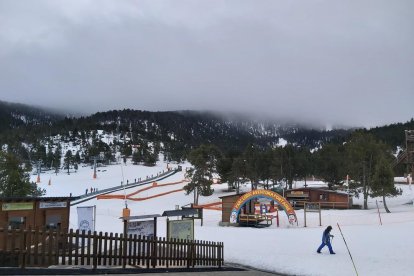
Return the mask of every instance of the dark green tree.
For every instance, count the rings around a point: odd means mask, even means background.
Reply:
[[[343,175],[349,174],[351,178],[357,181],[362,187],[364,199],[364,209],[368,209],[368,198],[372,183],[373,176],[375,171],[375,167],[380,158],[383,157],[387,150],[385,145],[376,141],[373,135],[360,131],[353,134],[346,145],[347,169],[347,173],[343,173]]]
[[[28,171],[24,167],[23,165],[13,154],[0,152],[0,196],[5,197],[13,197],[36,196],[40,196],[45,194],[45,191],[37,187],[35,183],[31,183],[29,177]]]
[[[344,177],[345,173],[343,169],[344,165],[344,156],[345,154],[344,149],[341,145],[333,144],[327,144],[320,149],[316,154],[316,158],[318,166],[317,167],[317,174],[321,177],[327,182],[329,187],[332,188],[332,185],[339,184]]]
[[[64,160],[64,166],[66,170],[67,168],[67,173],[70,174],[70,167],[73,162],[73,158],[72,151],[70,150],[68,150],[65,155]]]
[[[191,180],[184,188],[187,194],[194,193],[194,204],[197,205],[198,201],[200,195],[204,196],[208,196],[212,194],[214,190],[210,187],[213,183],[213,175],[216,171],[217,160],[220,158],[221,154],[219,150],[215,146],[211,145],[201,145],[201,146],[191,151],[188,159],[192,165],[194,167],[188,171],[187,175]]]
[[[386,197],[391,197],[395,196],[400,195],[402,191],[397,189],[394,184],[394,177],[392,169],[390,163],[386,159],[382,157],[377,163],[375,167],[375,170],[371,185],[371,192],[370,196],[375,197],[382,196],[383,200],[383,204],[385,209],[388,214],[390,211],[387,206],[386,201]]]

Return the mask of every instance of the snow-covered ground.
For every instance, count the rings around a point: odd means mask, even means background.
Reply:
[[[304,215],[302,210],[297,211],[300,226],[289,226],[285,213],[280,213],[280,227],[273,226],[266,228],[220,227],[221,211],[205,210],[204,226],[200,227],[200,222],[196,220],[195,238],[200,240],[223,241],[225,248],[225,262],[237,263],[271,271],[292,275],[356,275],[347,249],[337,226],[339,222],[359,274],[360,275],[414,275],[414,207],[412,203],[414,192],[408,185],[398,185],[404,192],[402,196],[386,199],[392,214],[386,214],[379,199],[380,212],[383,225],[380,225],[375,199],[369,199],[369,210],[322,210],[322,226],[319,226],[317,213],[307,213],[307,228],[303,227]],[[56,175],[51,172],[43,173],[39,185],[47,191],[46,196],[74,196],[84,194],[86,189],[95,188],[102,189],[120,185],[121,181],[132,183],[135,178],[145,178],[167,169],[166,164],[160,161],[155,167],[135,166],[129,163],[125,165],[115,165],[98,168],[98,178],[93,180],[93,170],[89,167],[80,167],[78,171],[69,175],[63,171]],[[93,200],[83,203],[77,206],[97,206],[96,231],[122,232],[122,224],[119,219],[125,204],[123,200],[116,199]],[[176,204],[182,206],[192,202],[192,195],[185,195],[184,191],[142,201],[128,201],[128,206],[131,210],[131,215],[160,214],[164,211],[175,209]],[[330,255],[325,248],[322,254],[317,254],[316,250],[321,241],[322,232],[329,225],[333,225],[333,248],[337,255]],[[217,202],[219,197],[228,193],[226,184],[214,184],[215,193],[211,196],[199,198],[201,203]],[[136,195],[135,197],[145,197],[181,188],[185,183],[150,189]],[[184,173],[182,172],[158,182],[160,184],[176,182],[184,179]],[[159,218],[158,236],[162,237],[166,235],[165,218]],[[76,229],[77,221],[76,206],[71,207],[70,226]],[[131,193],[149,185],[127,189],[125,193]],[[362,204],[362,198],[355,198],[353,203]],[[36,175],[32,175],[32,180],[36,181]],[[190,165],[183,164],[184,169]],[[117,192],[113,194],[123,194],[123,192]],[[307,183],[318,185],[322,183]],[[250,184],[243,188],[248,189]],[[51,179],[51,185],[47,184]]]

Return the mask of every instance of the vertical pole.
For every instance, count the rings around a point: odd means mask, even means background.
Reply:
[[[307,208],[306,210],[307,205],[305,201],[304,206],[304,227],[307,227],[306,218],[306,214]]]
[[[97,159],[98,158],[94,157],[94,170],[93,179],[96,179],[97,178],[96,169],[96,163]]]
[[[357,270],[351,254],[345,239],[343,234],[339,225],[339,223],[337,223],[337,225],[340,231],[341,235],[343,238],[344,242],[346,246],[352,262],[357,276],[358,276],[358,272]]]
[[[279,227],[279,214],[277,209],[277,227]]]
[[[377,199],[376,201],[377,209],[379,217],[380,225],[382,225],[382,222],[379,209],[378,203]]]
[[[318,203],[319,207],[319,226],[322,226],[321,221],[321,208],[320,203]]]
[[[166,221],[167,223],[167,239],[170,239],[169,226],[169,219],[168,216]]]
[[[127,221],[124,217],[123,224],[123,236],[124,240],[123,241],[123,253],[122,251],[123,256],[122,261],[123,259],[122,268],[124,269],[126,268],[126,264],[127,246]]]
[[[154,217],[154,237],[157,238],[157,217]]]
[[[92,206],[94,207],[94,211],[93,226],[93,231],[95,231],[96,227],[96,205]]]

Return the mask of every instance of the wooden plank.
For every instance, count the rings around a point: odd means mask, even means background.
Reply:
[[[224,265],[224,244],[222,241],[221,246],[221,252],[220,256],[221,262],[221,266]]]
[[[157,251],[157,242],[156,238],[152,237],[151,240],[151,248],[152,246],[151,255],[151,259],[152,267],[154,268],[156,267]]]
[[[104,256],[103,261],[103,265],[105,266],[107,265],[107,261],[108,253],[107,248],[108,232],[105,232],[103,240],[104,240],[103,253]]]
[[[98,265],[102,265],[102,239],[103,235],[102,231],[100,231],[98,237],[97,236],[98,242],[98,252],[97,250],[98,257],[97,255],[98,259]]]
[[[129,234],[127,238],[127,246],[128,250],[128,254],[127,258],[128,257],[127,261],[128,265],[132,265],[133,248],[133,243],[132,234]]]
[[[26,264],[25,255],[25,230],[21,229],[19,231],[19,244],[18,263],[19,263],[21,268],[25,268]]]
[[[93,250],[92,245],[92,231],[90,230],[88,230],[87,235],[87,240],[86,257],[86,263],[88,266],[91,265],[91,260],[92,256],[91,255],[91,251]]]
[[[9,230],[11,231],[11,247],[10,245],[11,256],[14,258],[16,254],[16,249],[15,251],[16,247],[15,243],[16,241],[16,230],[14,229]]]
[[[29,226],[27,233],[26,245],[25,245],[27,253],[26,261],[28,266],[32,266],[32,246],[32,241],[33,231],[31,226]]]
[[[109,259],[108,263],[111,267],[112,264],[113,258],[113,233],[111,232],[109,236]]]
[[[61,233],[62,237],[62,252],[61,256],[62,260],[62,265],[66,265],[67,246],[68,240],[67,232],[65,231]]]
[[[47,252],[46,243],[46,232],[45,228],[42,228],[41,233],[41,260],[40,264],[43,266],[47,265],[46,264],[46,250]]]
[[[173,249],[172,240],[167,238],[166,241],[167,239],[167,267],[169,267],[172,263]]]
[[[81,265],[85,265],[85,237],[86,239],[85,234],[85,230],[83,229],[81,233],[81,255],[80,253],[81,257]]]
[[[190,248],[191,246],[189,240],[185,240],[186,256],[185,254],[186,258],[186,266],[188,269],[191,265],[191,248]]]
[[[61,246],[60,239],[60,227],[58,227],[55,234],[55,241],[54,246],[53,261],[54,265],[60,264],[59,263],[59,251]]]
[[[118,255],[118,233],[115,233],[114,240],[114,252],[113,256],[114,260],[113,265],[117,265]]]
[[[124,246],[123,242],[124,236],[122,232],[119,236],[119,252],[118,256],[119,254],[118,263],[119,265],[123,265],[124,247]]]
[[[97,250],[98,248],[97,233],[95,230],[93,233],[93,249],[92,253],[93,259],[93,269],[96,270],[97,268],[98,263],[97,260],[97,254],[98,254]]]
[[[75,252],[74,256],[75,260],[75,265],[79,265],[79,229],[77,229],[75,233]]]
[[[172,259],[173,263],[172,264],[173,266],[177,266],[178,264],[178,257],[177,240],[175,237],[173,240],[173,254]]]
[[[137,236],[138,235],[134,234],[133,241],[133,263],[132,263],[134,266],[137,265]]]
[[[35,227],[34,244],[33,261],[34,266],[39,264],[39,251],[40,231],[38,227],[36,229]]]
[[[47,266],[49,266],[53,264],[53,249],[54,237],[52,229],[47,231],[48,236],[47,251],[48,249]]]
[[[70,229],[68,236],[68,265],[72,265],[73,263],[72,257],[73,255],[73,229]]]
[[[151,243],[150,239],[144,236],[144,238],[146,241],[146,250],[145,254],[146,258],[146,264],[147,268],[150,268],[151,252]]]
[[[137,264],[139,267],[142,263],[142,251],[143,245],[144,243],[142,238],[140,234],[138,237],[138,251],[137,260]]]

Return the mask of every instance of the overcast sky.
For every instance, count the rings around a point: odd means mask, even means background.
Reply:
[[[0,100],[44,106],[87,113],[126,108],[155,111],[184,109],[241,112],[327,124],[342,124],[356,126],[373,126],[396,122],[404,122],[414,117],[414,0],[275,0],[227,1],[223,0],[109,1],[100,0],[32,1],[0,0]]]

